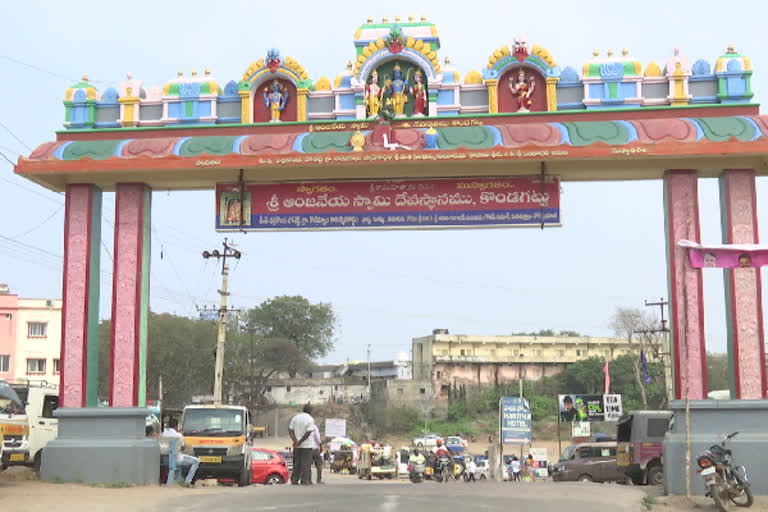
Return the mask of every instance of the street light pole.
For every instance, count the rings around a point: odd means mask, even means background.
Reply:
[[[219,312],[219,321],[216,351],[214,383],[214,405],[222,405],[222,382],[224,359],[224,352],[226,336],[228,281],[228,277],[229,271],[227,263],[227,257],[239,259],[242,253],[228,245],[226,237],[224,240],[222,253],[217,248],[210,252],[206,250],[202,254],[204,259],[214,258],[222,260],[222,287],[219,291],[221,298]]]

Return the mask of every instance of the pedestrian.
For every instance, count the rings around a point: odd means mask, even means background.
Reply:
[[[176,462],[180,467],[189,467],[185,481],[185,485],[189,487],[193,485],[194,477],[199,466],[199,459],[193,456],[183,454],[182,452],[185,447],[183,435],[176,430],[178,427],[178,421],[175,417],[168,420],[168,426],[159,437],[178,439]]]
[[[293,442],[293,471],[291,475],[291,482],[294,486],[300,483],[303,485],[312,485],[311,476],[312,454],[316,444],[313,436],[315,423],[311,413],[312,408],[310,404],[306,404],[303,408],[302,412],[295,415],[289,422],[289,434]]]
[[[519,482],[520,480],[521,468],[521,464],[519,459],[514,455],[510,464],[512,472],[513,480],[515,482]]]
[[[316,446],[312,452],[312,458],[316,472],[316,484],[325,484],[322,480],[323,460],[322,453],[322,439],[317,425],[315,422],[312,436]]]
[[[470,459],[470,461],[466,469],[468,477],[467,482],[474,482],[476,481],[475,474],[477,470],[477,466],[474,460],[475,459]]]

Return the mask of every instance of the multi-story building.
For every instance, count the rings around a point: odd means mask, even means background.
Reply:
[[[61,336],[62,301],[57,299],[26,299],[10,293],[6,285],[0,285],[0,378],[16,382],[25,381],[44,381],[59,385]]]
[[[488,387],[522,379],[535,380],[560,373],[568,364],[592,357],[612,359],[631,351],[627,339],[592,337],[541,336],[497,336],[451,335],[447,330],[437,329],[429,336],[412,339],[413,379],[431,382],[435,398],[440,399],[446,397],[449,387],[462,385]]]
[[[367,379],[370,367],[370,375],[372,380],[388,379],[405,380],[410,380],[412,377],[411,361],[407,359],[407,354],[403,353],[399,360],[381,361],[371,362],[370,365],[366,362],[348,362],[341,364],[337,364],[316,366],[312,369],[311,374],[312,378],[319,379],[338,377],[359,377]]]

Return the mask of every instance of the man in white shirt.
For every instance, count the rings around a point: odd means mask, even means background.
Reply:
[[[470,461],[466,468],[467,473],[468,477],[467,482],[475,482],[476,480],[475,474],[477,470],[477,466],[474,460],[475,459],[470,459]]]
[[[182,434],[175,429],[178,427],[178,420],[175,418],[170,418],[168,422],[168,427],[162,432],[161,437],[178,439],[177,446],[177,451],[176,464],[183,467],[187,466],[189,467],[185,481],[186,486],[191,486],[195,475],[199,465],[199,459],[193,456],[182,454],[182,451],[184,447],[184,438]]]
[[[316,442],[313,435],[315,427],[314,419],[311,415],[311,408],[310,404],[306,404],[303,408],[303,412],[296,415],[290,420],[289,427],[289,434],[293,442],[293,471],[291,475],[291,482],[294,486],[300,482],[303,485],[311,485],[311,475],[312,455],[313,451],[316,447]]]

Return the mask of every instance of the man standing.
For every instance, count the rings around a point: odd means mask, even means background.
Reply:
[[[193,456],[183,454],[182,451],[185,447],[184,442],[184,438],[182,434],[176,430],[178,426],[178,420],[175,418],[170,418],[166,429],[162,432],[161,437],[178,439],[177,446],[177,450],[176,464],[182,467],[186,466],[189,467],[185,481],[185,486],[191,486],[195,475],[199,465],[199,459]]]
[[[316,484],[325,484],[322,481],[322,473],[324,461],[322,455],[322,440],[319,429],[315,422],[312,436],[316,445],[312,452],[312,458],[316,471]]]
[[[313,435],[315,426],[314,420],[311,414],[311,408],[310,404],[306,404],[303,408],[303,412],[296,415],[290,420],[289,427],[289,434],[293,442],[293,471],[291,475],[291,482],[294,486],[300,482],[303,485],[311,485],[311,475],[312,453],[316,443]]]

